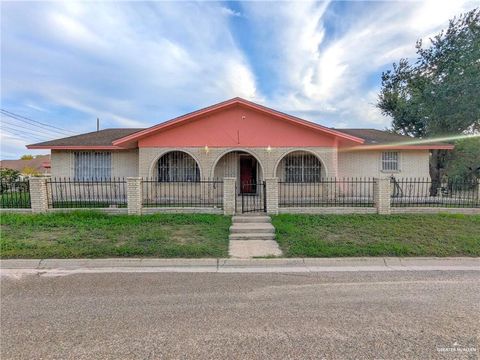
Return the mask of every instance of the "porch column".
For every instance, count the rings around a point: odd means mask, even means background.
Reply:
[[[143,198],[142,189],[142,177],[127,177],[127,200],[128,214],[133,215],[142,215],[142,202]]]
[[[265,197],[266,195],[266,208],[267,214],[278,214],[279,204],[279,191],[278,178],[274,177],[275,178],[265,178],[266,192]]]
[[[376,209],[378,214],[389,215],[391,212],[391,189],[390,178],[375,178],[374,189],[374,201]]]
[[[224,215],[234,215],[236,211],[236,177],[227,177],[223,179],[223,203]]]
[[[47,182],[47,178],[43,177],[32,177],[29,179],[30,197],[32,213],[43,213],[48,211],[48,203]]]

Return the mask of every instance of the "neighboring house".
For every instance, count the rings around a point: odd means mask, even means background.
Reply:
[[[322,178],[343,177],[429,177],[429,150],[434,149],[453,149],[452,145],[436,142],[413,143],[412,138],[374,129],[338,129],[325,127],[239,98],[235,98],[144,129],[109,129],[26,146],[30,149],[51,149],[51,174],[55,177],[67,177],[81,179],[140,176],[157,179],[161,182],[172,181],[195,181],[212,178],[235,177],[244,193],[253,190],[245,184],[276,176],[284,182],[320,182]]]
[[[49,175],[51,166],[50,165],[50,155],[39,155],[29,160],[0,160],[0,168],[4,168],[11,169],[19,171],[22,175],[26,176],[37,175]]]

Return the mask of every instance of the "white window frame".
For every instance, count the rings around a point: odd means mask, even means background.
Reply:
[[[396,151],[385,151],[381,153],[380,163],[381,169],[382,172],[391,173],[395,173],[400,172],[400,152]]]
[[[105,151],[73,151],[74,163],[74,180],[91,180],[110,179],[112,170],[112,153]]]

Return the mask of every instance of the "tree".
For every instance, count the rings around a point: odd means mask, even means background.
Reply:
[[[36,176],[40,175],[36,168],[31,167],[27,167],[29,166],[22,168],[22,174],[29,176]]]
[[[5,168],[1,168],[0,171],[0,194],[2,194],[10,188],[12,184],[13,183],[19,180],[21,173],[17,170]]]
[[[458,178],[470,180],[475,180],[480,179],[480,137],[470,138],[460,140],[455,143],[455,148],[449,155],[446,171],[447,176],[452,179]]]
[[[25,154],[27,155],[22,155],[20,159],[21,160],[30,160],[34,159],[34,156],[33,155]]]
[[[393,118],[392,129],[398,133],[419,138],[475,133],[480,130],[480,7],[451,20],[447,29],[431,39],[430,47],[424,48],[421,40],[416,41],[417,59],[413,64],[406,59],[402,59],[389,70],[382,74],[382,86],[377,105],[383,114]],[[439,181],[448,156],[445,150],[434,150],[431,157],[430,174],[432,181]]]

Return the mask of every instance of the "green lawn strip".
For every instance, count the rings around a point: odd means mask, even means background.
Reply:
[[[220,215],[200,214],[161,214],[137,216],[119,215],[110,215],[93,211],[74,211],[76,212],[41,214],[36,215],[26,214],[1,214],[0,254],[2,258],[36,258],[133,257],[137,256],[154,257],[184,257],[188,258],[205,257],[226,257],[228,253],[228,237],[231,218]]]
[[[326,257],[361,256],[480,256],[480,215],[465,215],[449,214],[427,215],[392,215],[388,216],[374,215],[297,215],[281,214],[273,217],[272,221],[276,229],[276,238],[285,255],[289,257]]]

